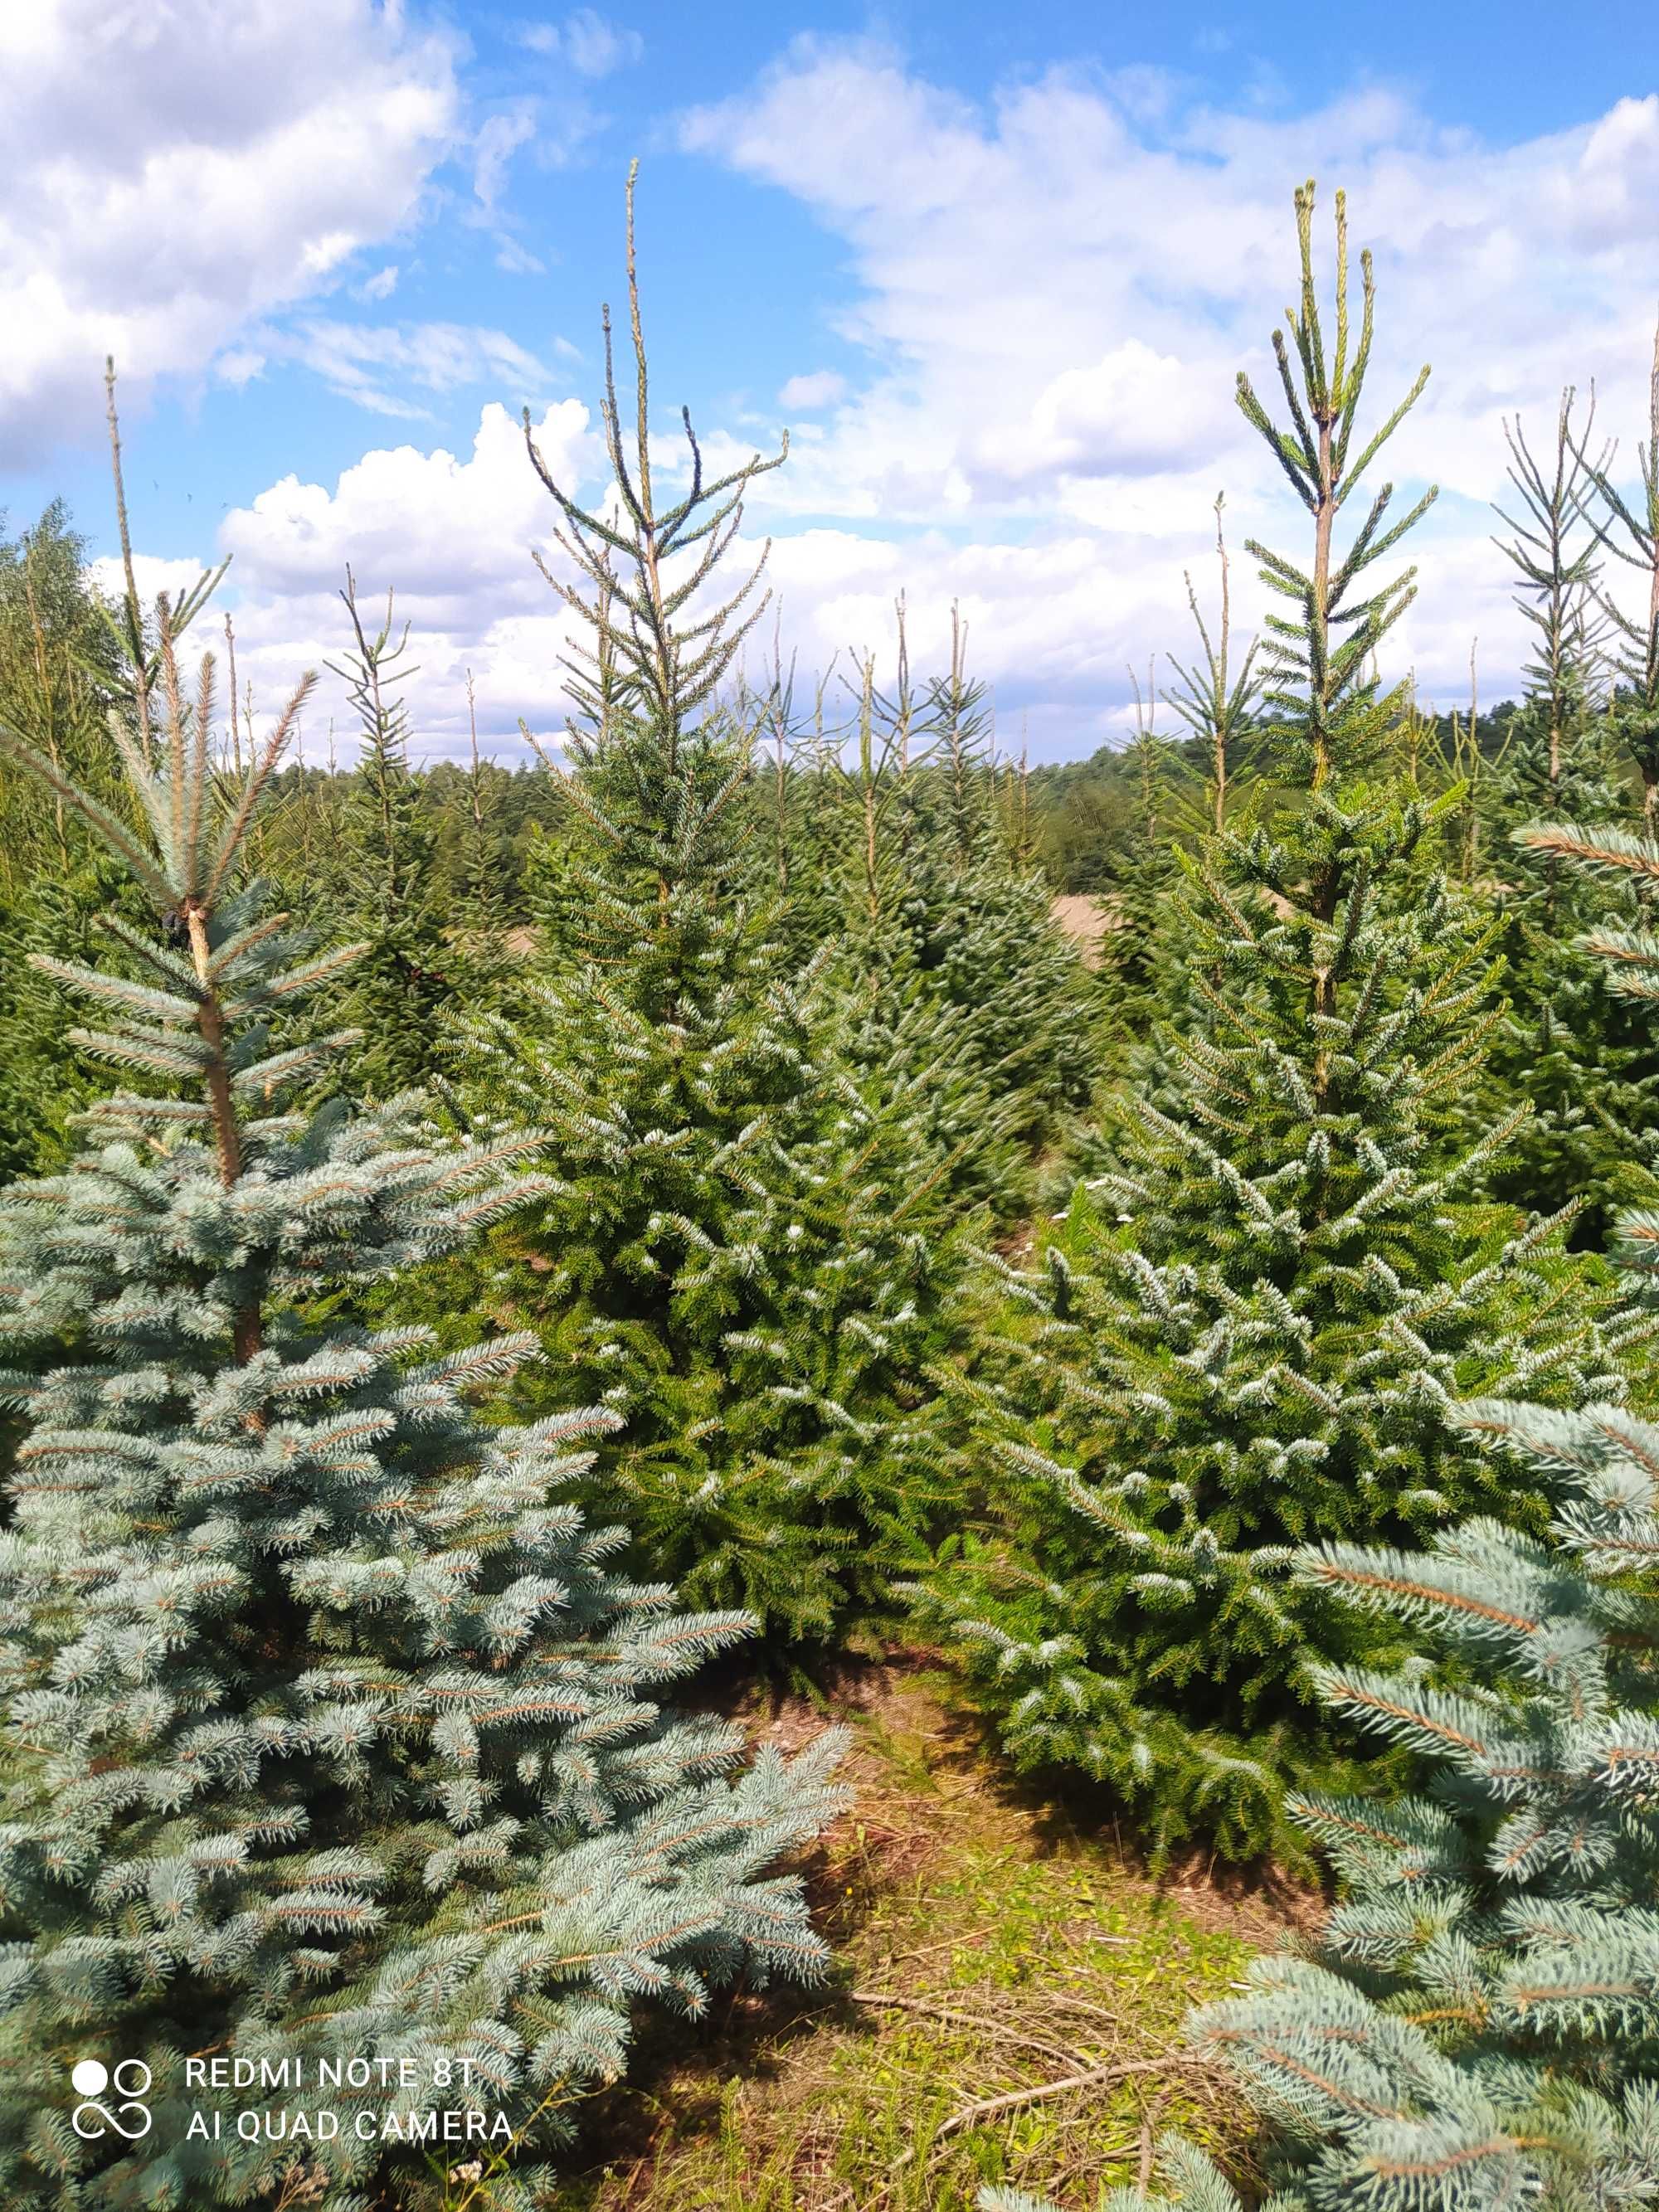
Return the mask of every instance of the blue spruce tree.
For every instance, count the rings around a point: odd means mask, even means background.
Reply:
[[[680,1613],[671,1591],[617,1571],[623,1530],[586,1523],[570,1490],[611,1417],[590,1408],[513,1428],[482,1424],[466,1400],[538,1352],[524,1335],[435,1352],[422,1332],[338,1322],[365,1289],[452,1252],[544,1191],[532,1138],[508,1133],[489,1146],[436,1145],[407,1094],[370,1113],[291,1106],[342,1039],[273,1045],[272,1022],[350,964],[352,948],[311,953],[240,866],[307,690],[302,684],[240,780],[215,773],[211,664],[187,687],[162,603],[153,669],[136,663],[131,715],[112,723],[130,796],[106,805],[2,726],[0,744],[76,810],[146,894],[151,923],[109,925],[127,971],[44,962],[98,1017],[77,1041],[131,1079],[84,1116],[82,1148],[63,1174],[8,1188],[0,1220],[0,1401],[22,1415],[0,1539],[0,1662],[8,1709],[0,1763],[0,2190],[21,2209],[307,2203],[333,2212],[441,2203],[444,2166],[419,2141],[422,2111],[468,2112],[508,2166],[495,2202],[527,2209],[586,2090],[622,2071],[636,1999],[698,2016],[712,1986],[742,1972],[816,1977],[823,1960],[796,1880],[768,1870],[829,1816],[833,1744],[747,1764],[732,1727],[665,1713],[660,1691],[750,1628],[742,1614]],[[370,2074],[332,2140],[248,2140],[190,2123],[214,2099],[186,2076],[187,2058],[281,2062],[361,2059]],[[139,2142],[76,2129],[71,2063],[147,2068],[151,2125]]]

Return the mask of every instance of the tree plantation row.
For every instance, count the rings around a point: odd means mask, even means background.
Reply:
[[[139,604],[111,411],[125,592],[100,598],[62,510],[0,550],[0,2189],[22,2212],[254,2205],[353,2212],[550,2207],[647,2017],[694,2041],[719,1990],[836,1978],[800,1857],[850,1806],[842,1731],[758,1750],[698,1687],[738,1675],[809,1686],[847,1654],[941,1652],[1007,1772],[1074,1823],[1117,1824],[1152,1863],[1275,1863],[1327,1888],[1321,1929],[1188,2023],[1194,2051],[1242,2082],[1260,2125],[1238,2160],[1168,2134],[1110,2208],[1616,2206],[1659,2197],[1659,1436],[1656,1405],[1659,1108],[1659,403],[1623,473],[1568,394],[1544,450],[1512,431],[1507,554],[1534,643],[1523,700],[1434,719],[1389,672],[1416,521],[1382,478],[1420,392],[1370,392],[1375,278],[1297,192],[1297,303],[1273,339],[1280,389],[1237,394],[1285,479],[1273,544],[1217,544],[1219,587],[1121,752],[1052,771],[1000,759],[960,623],[942,669],[863,658],[807,691],[766,644],[764,568],[741,566],[743,500],[773,457],[666,475],[651,447],[629,186],[629,359],[604,358],[607,495],[585,509],[525,437],[550,503],[545,577],[574,617],[569,734],[532,769],[410,765],[416,702],[397,606],[347,575],[338,667],[361,728],[350,763],[298,756],[313,681],[256,713],[210,591]],[[350,2063],[364,2124],[308,2134],[203,2124],[204,2082],[320,2078]],[[145,2127],[102,2126],[79,2083],[138,2063]],[[488,2154],[450,2166],[407,2123],[444,2102]],[[1086,956],[1051,915],[1055,888],[1097,897],[1103,929]],[[1230,559],[1270,587],[1262,637],[1234,634]],[[985,2163],[986,2212],[1042,2212]]]

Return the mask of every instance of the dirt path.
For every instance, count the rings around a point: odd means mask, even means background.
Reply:
[[[1084,963],[1091,967],[1099,965],[1101,940],[1109,930],[1120,925],[1107,907],[1092,896],[1076,894],[1057,894],[1051,902],[1050,915],[1061,929],[1077,941]]]
[[[689,2057],[683,2027],[645,2027],[631,2083],[599,2100],[583,2132],[591,2164],[560,2192],[555,2212],[969,2212],[981,2181],[1001,2179],[1054,2197],[1069,2212],[1092,2208],[1100,2185],[1135,2180],[1158,2130],[1174,2124],[1237,2154],[1236,2097],[1192,2066],[1179,2029],[1189,2005],[1232,1985],[1252,1950],[1276,1946],[1289,1922],[1310,1917],[1317,1902],[1295,1889],[1215,1881],[1195,1865],[1158,1884],[1117,1844],[1010,1784],[931,1654],[907,1653],[841,1669],[817,1703],[748,1695],[734,1703],[757,1741],[794,1748],[833,1720],[852,1727],[854,1804],[814,1856],[809,1872],[816,1916],[836,1954],[830,1984],[817,1991],[727,1996]]]

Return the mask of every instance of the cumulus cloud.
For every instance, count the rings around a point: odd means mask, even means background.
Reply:
[[[594,78],[608,75],[618,67],[637,61],[643,53],[643,40],[639,32],[613,25],[590,8],[583,8],[568,18],[564,28],[564,50],[574,68],[580,74]]]
[[[133,557],[134,585],[143,605],[151,607],[160,594],[166,593],[171,602],[178,602],[197,584],[203,573],[203,564],[194,560],[150,556],[139,553]],[[125,581],[122,560],[118,556],[101,556],[88,565],[94,586],[111,601],[118,600],[125,595]]]
[[[844,396],[847,389],[845,379],[835,371],[823,370],[794,375],[787,380],[778,393],[778,405],[786,410],[800,410],[810,412],[832,406]]]
[[[1132,336],[1091,364],[1063,370],[1038,391],[1023,416],[988,423],[966,447],[977,477],[989,490],[1000,483],[1012,491],[1034,483],[1051,486],[1060,477],[1144,477],[1225,447],[1232,434],[1231,395],[1216,380],[1190,377],[1177,355],[1160,353]]]
[[[311,295],[337,276],[358,249],[406,224],[458,127],[454,49],[447,36],[409,28],[402,10],[358,0],[262,0],[228,9],[214,1],[34,0],[0,10],[0,142],[6,146],[7,187],[0,210],[0,306],[9,337],[0,358],[0,463],[21,460],[45,439],[96,424],[102,356],[112,351],[133,387],[163,372],[198,372],[251,319]]]
[[[231,555],[239,666],[268,704],[285,695],[301,670],[338,657],[342,617],[337,594],[349,562],[368,600],[395,588],[398,621],[410,621],[419,672],[410,688],[419,753],[459,757],[466,747],[465,672],[476,675],[482,729],[502,757],[521,752],[518,716],[542,733],[557,733],[568,708],[561,663],[575,625],[529,558],[533,546],[560,575],[569,572],[551,536],[551,506],[527,463],[520,426],[494,404],[484,407],[470,454],[406,446],[370,451],[329,486],[289,476],[224,520],[218,549]],[[978,672],[1021,702],[1010,723],[1027,721],[1035,752],[1078,753],[1099,742],[1102,701],[1124,676],[1100,612],[1104,599],[1136,640],[1155,634],[1162,585],[1150,567],[1127,588],[1108,544],[1085,529],[1053,534],[1041,544],[971,545],[932,530],[896,542],[821,525],[775,538],[767,570],[781,620],[783,648],[805,671],[850,670],[857,653],[891,651],[898,595],[907,595],[913,653],[918,665],[934,665],[947,651],[951,606],[958,602]],[[603,494],[603,449],[586,407],[569,399],[548,408],[534,434],[556,478],[588,499]],[[326,673],[312,719],[313,734],[335,716],[349,747],[343,700]],[[733,581],[759,556],[763,542],[750,529],[729,555]],[[191,563],[155,564],[155,581],[175,589]],[[755,673],[770,641],[770,617],[751,647]],[[678,461],[665,441],[661,464]]]
[[[474,193],[484,212],[494,213],[507,182],[512,157],[517,149],[534,137],[537,126],[536,110],[531,102],[520,102],[484,119],[474,140]]]
[[[522,714],[538,729],[556,729],[565,712],[559,658],[567,643],[570,618],[531,561],[532,546],[558,563],[550,534],[553,509],[527,459],[521,425],[498,403],[485,406],[469,454],[406,445],[369,451],[329,486],[289,475],[223,520],[217,550],[232,556],[228,597],[234,616],[239,669],[268,705],[285,696],[303,668],[325,670],[308,743],[335,717],[343,754],[350,744],[343,696],[324,665],[341,654],[343,613],[337,597],[349,562],[366,603],[395,591],[398,619],[410,622],[419,672],[410,684],[417,753],[434,757],[465,751],[465,672],[476,672],[481,726],[504,755],[520,750],[516,720]],[[560,481],[596,490],[602,450],[584,405],[568,399],[547,407],[534,430],[539,449]]]
[[[683,118],[681,144],[794,197],[848,246],[860,289],[839,319],[840,336],[862,349],[869,372],[788,471],[757,488],[756,514],[909,532],[903,562],[933,573],[929,527],[949,526],[954,588],[994,588],[980,635],[1000,659],[998,629],[1035,647],[1051,625],[1021,594],[1060,589],[1115,665],[1184,636],[1183,565],[1204,555],[1209,502],[1224,483],[1237,532],[1295,543],[1278,469],[1231,405],[1237,369],[1277,392],[1267,337],[1295,279],[1289,186],[1310,172],[1346,184],[1358,244],[1376,240],[1380,301],[1371,386],[1381,408],[1401,394],[1425,356],[1437,364],[1428,392],[1389,457],[1407,487],[1437,479],[1445,494],[1420,539],[1425,590],[1401,641],[1426,687],[1448,698],[1465,681],[1470,630],[1479,626],[1494,684],[1514,684],[1521,648],[1486,502],[1503,488],[1502,416],[1517,410],[1547,434],[1562,384],[1595,381],[1607,425],[1644,426],[1651,332],[1651,215],[1659,200],[1659,96],[1626,100],[1585,125],[1503,149],[1431,125],[1399,94],[1370,88],[1301,115],[1193,106],[1171,79],[1139,70],[1103,78],[1061,70],[1011,86],[983,108],[919,76],[887,46],[805,37],[745,92]],[[1054,636],[1010,684],[1032,704],[1054,698],[1091,654]],[[1316,233],[1328,271],[1331,194],[1325,192]],[[1079,601],[1064,585],[1069,562],[1091,585]]]
[[[266,364],[266,356],[255,347],[240,346],[226,349],[216,356],[212,364],[213,374],[217,380],[239,390],[261,374]]]

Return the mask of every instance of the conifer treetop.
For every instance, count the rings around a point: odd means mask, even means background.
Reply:
[[[148,753],[150,742],[149,691],[159,672],[159,646],[152,645],[137,592],[121,461],[121,444],[116,398],[117,376],[113,356],[106,356],[105,376],[107,423],[118,536],[125,589],[118,611],[100,601],[100,610],[116,649],[118,663],[116,680],[133,705],[140,748]],[[163,626],[174,643],[216,590],[230,563],[228,555],[214,569],[203,569],[194,584],[174,600],[169,600]]]
[[[1589,462],[1583,450],[1589,428],[1574,444],[1574,456],[1609,511],[1605,518],[1588,517],[1600,543],[1610,554],[1653,577],[1656,542],[1659,538],[1659,331],[1656,328],[1650,384],[1649,437],[1638,444],[1639,491],[1627,501],[1610,481],[1613,447],[1606,447],[1597,462]],[[1650,623],[1659,623],[1659,580],[1650,585]],[[1629,543],[1620,543],[1613,526],[1621,526]]]
[[[394,642],[395,595],[388,589],[385,620],[371,636],[358,605],[356,576],[348,563],[345,586],[338,594],[350,621],[354,643],[343,662],[327,665],[342,679],[362,731],[362,775],[368,799],[378,817],[386,906],[394,911],[413,888],[401,881],[400,853],[392,819],[398,787],[407,779],[410,711],[400,689],[418,670],[405,664],[411,626],[405,621]]]
[[[1188,604],[1200,642],[1200,657],[1189,664],[1170,657],[1176,682],[1161,696],[1206,751],[1210,762],[1209,799],[1213,828],[1218,836],[1225,828],[1231,749],[1253,730],[1264,680],[1256,665],[1261,640],[1251,639],[1240,663],[1232,659],[1231,569],[1223,524],[1224,494],[1218,493],[1214,503],[1216,547],[1219,573],[1219,605],[1213,633],[1200,608],[1190,572],[1183,573]]]
[[[550,586],[592,632],[593,647],[578,649],[581,666],[573,668],[579,705],[604,730],[611,710],[623,703],[657,724],[671,755],[689,718],[711,697],[770,598],[753,599],[769,552],[769,538],[739,588],[708,612],[683,623],[678,618],[712,574],[741,526],[744,495],[751,482],[782,465],[789,452],[787,430],[774,457],[760,455],[708,483],[688,407],[680,410],[690,455],[690,480],[684,496],[659,513],[653,486],[649,445],[649,385],[634,241],[637,161],[630,164],[626,189],[629,324],[635,371],[635,422],[626,432],[617,394],[610,307],[601,312],[605,375],[600,416],[616,495],[610,516],[582,508],[557,482],[536,443],[527,408],[522,418],[530,459],[564,519],[552,534],[589,589],[555,576],[538,551],[532,556]],[[672,579],[667,568],[682,554],[693,556]]]
[[[1306,569],[1251,538],[1246,544],[1270,590],[1297,604],[1296,618],[1269,614],[1264,653],[1265,702],[1285,717],[1290,727],[1279,740],[1288,766],[1318,791],[1334,773],[1352,773],[1375,755],[1406,694],[1403,683],[1383,693],[1370,665],[1377,646],[1415,596],[1413,568],[1350,604],[1350,588],[1419,520],[1437,495],[1432,486],[1402,519],[1386,524],[1395,487],[1384,483],[1345,554],[1333,544],[1337,516],[1370,464],[1420,395],[1431,372],[1425,363],[1407,394],[1350,461],[1373,338],[1375,280],[1370,249],[1361,255],[1363,302],[1358,337],[1351,331],[1346,197],[1336,193],[1335,342],[1329,353],[1320,319],[1311,234],[1316,186],[1311,179],[1294,195],[1302,277],[1299,302],[1285,312],[1297,358],[1293,367],[1283,330],[1274,330],[1273,345],[1291,428],[1277,427],[1243,371],[1237,380],[1237,404],[1273,453],[1316,526],[1312,560]]]
[[[161,981],[161,989],[38,954],[33,963],[79,995],[118,1012],[112,1027],[70,1033],[82,1050],[146,1073],[197,1077],[202,1103],[191,1111],[210,1128],[225,1188],[235,1185],[243,1168],[243,1103],[288,1091],[344,1040],[327,1037],[311,1047],[270,1054],[262,1015],[313,988],[357,957],[359,946],[337,947],[320,959],[285,968],[278,956],[302,951],[281,915],[259,915],[260,895],[239,882],[248,830],[289,745],[316,679],[307,672],[238,778],[222,773],[215,757],[216,663],[204,653],[192,694],[181,677],[177,645],[185,625],[198,611],[217,574],[204,577],[177,605],[160,594],[152,626],[145,624],[128,560],[128,599],[118,635],[130,652],[124,678],[133,721],[118,707],[108,715],[108,734],[128,777],[137,823],[105,804],[14,729],[0,722],[0,752],[43,780],[82,820],[149,896],[163,921],[160,945],[107,917],[103,927]],[[179,1121],[179,1102],[150,1102],[125,1092],[93,1109],[91,1119],[124,1126]],[[112,368],[109,414],[118,507],[125,544],[127,526]],[[251,1309],[237,1324],[245,1357],[258,1347]]]
[[[1659,820],[1659,330],[1656,330],[1650,385],[1648,438],[1638,444],[1638,487],[1628,499],[1613,483],[1611,447],[1593,464],[1586,459],[1579,442],[1574,451],[1601,510],[1588,503],[1584,511],[1597,544],[1618,562],[1639,572],[1646,585],[1646,605],[1636,615],[1625,609],[1599,581],[1593,585],[1604,618],[1617,644],[1613,657],[1614,690],[1610,719],[1643,777],[1644,825],[1650,836]]]
[[[1514,534],[1510,540],[1494,539],[1520,574],[1516,604],[1537,637],[1537,657],[1523,669],[1548,716],[1548,797],[1552,809],[1557,804],[1568,721],[1583,704],[1588,682],[1607,625],[1600,595],[1595,529],[1575,550],[1572,533],[1586,519],[1586,500],[1598,474],[1604,477],[1612,456],[1610,445],[1593,464],[1582,454],[1594,425],[1595,398],[1592,391],[1583,431],[1575,434],[1572,417],[1577,394],[1571,385],[1563,391],[1557,418],[1553,461],[1541,462],[1528,445],[1519,416],[1503,425],[1510,458],[1507,473],[1521,505],[1518,516],[1498,507],[1494,510]]]

